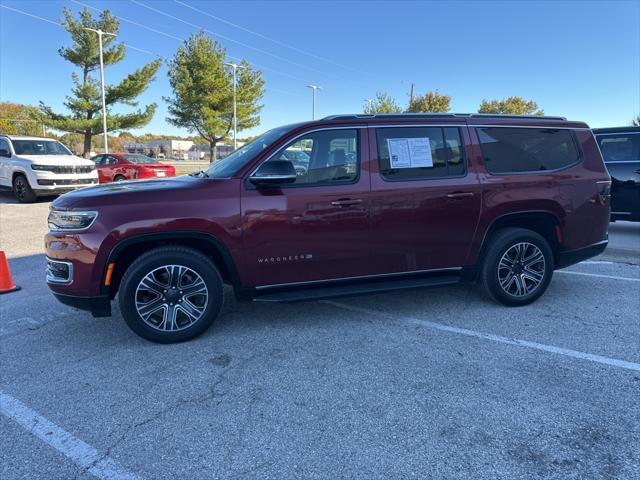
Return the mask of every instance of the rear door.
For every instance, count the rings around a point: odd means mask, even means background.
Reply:
[[[617,133],[603,133],[597,135],[597,140],[607,168],[612,179],[611,199],[612,205],[612,215],[621,220],[627,218],[635,220],[640,219],[640,131],[629,131]]]
[[[9,186],[11,185],[11,181],[9,173],[10,172],[11,158],[9,157],[0,156],[0,185]],[[0,150],[11,152],[11,148],[8,141],[4,138],[0,138]]]
[[[372,193],[371,197],[372,231],[370,246],[377,273],[399,273],[463,267],[480,214],[481,198],[477,174],[469,169],[468,160],[471,156],[467,128],[462,124],[381,126],[370,131]]]
[[[368,243],[370,239],[369,206],[370,182],[368,164],[367,127],[334,128],[309,131],[294,138],[269,159],[280,160],[297,157],[297,182],[276,187],[257,188],[245,180],[242,193],[242,213],[245,269],[249,286],[268,286],[362,276],[371,273]]]

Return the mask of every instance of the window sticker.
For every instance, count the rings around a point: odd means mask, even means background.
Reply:
[[[430,142],[428,136],[421,138],[387,138],[390,161],[390,167],[393,169],[408,168],[433,167],[433,163]]]

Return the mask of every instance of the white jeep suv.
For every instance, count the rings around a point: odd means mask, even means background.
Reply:
[[[83,159],[74,155],[61,143],[53,139],[33,137],[6,135],[0,135],[0,188],[8,188],[12,189],[17,200],[23,203],[34,202],[39,195],[54,195],[84,187],[98,184],[98,176],[95,165],[91,160]]]

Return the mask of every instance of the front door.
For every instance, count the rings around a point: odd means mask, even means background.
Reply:
[[[371,272],[367,244],[369,237],[369,202],[370,182],[368,166],[367,128],[333,128],[313,131],[298,136],[267,160],[287,160],[293,162],[297,175],[296,182],[275,187],[256,187],[245,181],[242,194],[243,240],[244,241],[246,281],[250,286],[264,286],[316,281],[366,275]]]
[[[471,156],[465,149],[468,133],[465,126],[411,126],[378,128],[370,132],[371,170],[372,185],[371,204],[372,226],[371,251],[378,273],[400,273],[463,267],[476,227],[480,212],[481,199],[477,174],[468,170],[466,158]]]

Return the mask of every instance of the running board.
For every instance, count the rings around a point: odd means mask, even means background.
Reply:
[[[348,284],[291,290],[268,293],[266,292],[253,298],[253,301],[260,302],[292,302],[323,299],[368,294],[407,289],[414,289],[428,287],[434,287],[455,284],[460,282],[460,277],[456,275],[447,275],[445,276],[435,276],[423,278],[413,278],[401,280],[398,279],[394,280]]]

